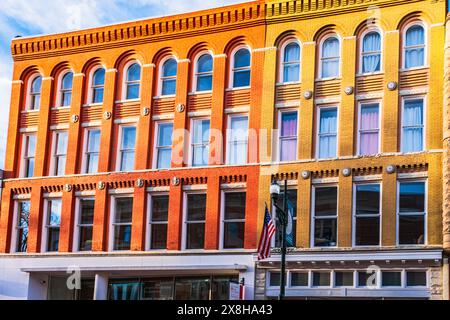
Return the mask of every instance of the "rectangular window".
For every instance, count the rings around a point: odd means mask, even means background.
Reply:
[[[186,208],[187,208],[185,225],[186,223],[186,249],[203,249],[204,247],[205,230],[206,208],[206,194],[186,194]]]
[[[372,287],[377,286],[378,277],[378,273],[375,273],[367,271],[358,271],[357,274],[358,282],[358,286],[361,287]]]
[[[278,287],[280,286],[281,276],[281,272],[277,271],[279,272],[269,272],[269,286],[272,287]],[[286,278],[286,273],[285,275],[285,280]]]
[[[167,249],[167,239],[168,221],[169,199],[169,195],[152,195],[151,198],[150,228],[150,249],[154,250]]]
[[[292,272],[290,273],[291,277],[291,281],[290,285],[293,287],[308,287],[309,283],[309,276],[308,272]]]
[[[398,244],[403,245],[421,245],[425,244],[425,228],[426,212],[425,189],[426,189],[425,182],[403,182],[399,183],[399,195],[398,197],[399,201],[398,208],[399,206],[398,219]]]
[[[16,246],[15,251],[18,252],[23,253],[27,252],[28,235],[29,225],[30,205],[30,201],[17,201],[16,228]]]
[[[360,108],[359,131],[359,155],[364,156],[370,155],[374,155],[379,153],[379,103],[370,103],[368,104],[362,104]]]
[[[47,202],[47,208],[45,228],[46,228],[46,252],[54,252],[58,251],[59,247],[60,226],[61,222],[61,218],[62,200],[60,199],[48,199]]]
[[[24,167],[23,174],[25,178],[32,177],[33,177],[34,173],[35,156],[36,146],[36,135],[24,135],[24,154],[23,159]]]
[[[100,129],[90,129],[86,131],[87,135],[85,153],[85,173],[97,173],[98,169],[98,165],[100,148]]]
[[[92,249],[93,228],[94,218],[94,211],[95,199],[80,199],[79,204],[78,230],[78,251],[91,251]]]
[[[229,249],[244,248],[245,220],[246,198],[246,192],[225,192],[224,195],[223,229],[223,249]]]
[[[173,127],[173,123],[157,123],[157,130],[156,153],[156,165],[157,169],[168,169],[171,167],[172,153],[172,143]]]
[[[287,193],[289,201],[290,201],[293,207],[293,213],[292,230],[293,242],[295,246],[296,241],[296,237],[297,215],[297,189],[288,189]],[[278,224],[277,225],[275,236],[275,247],[280,248],[281,246],[282,235],[282,231]],[[281,208],[283,208],[284,204],[283,205],[284,193],[283,191],[278,198],[278,200],[277,205]],[[275,218],[277,213],[277,212],[274,208],[273,212],[275,212]]]
[[[336,271],[338,272],[335,272],[335,286],[338,287],[353,287],[354,280],[353,279],[353,272],[340,271]]]
[[[313,286],[316,287],[329,287],[331,283],[330,280],[330,272],[313,272]]]
[[[296,160],[297,156],[297,112],[282,112],[281,114],[280,135],[280,139],[279,143],[280,147],[280,161],[292,161]]]
[[[388,271],[383,271],[382,274],[382,286],[385,287],[401,287],[401,272],[395,272],[391,271],[387,272]]]
[[[192,141],[191,149],[192,155],[192,166],[208,166],[209,150],[210,126],[210,119],[197,119],[192,122],[193,126]]]
[[[427,275],[426,271],[407,271],[406,274],[406,286],[411,287],[423,287],[427,286]]]
[[[337,155],[337,120],[338,112],[337,108],[325,108],[321,107],[323,108],[319,108],[318,141],[318,158],[320,159],[335,158]]]
[[[328,187],[314,187],[314,241],[313,245],[316,247],[333,247],[337,245],[337,210],[338,194],[337,187],[333,186]]]
[[[113,234],[113,250],[130,250],[131,244],[132,218],[133,198],[131,197],[118,197],[114,199],[115,203],[114,208],[114,214],[112,226]]]
[[[381,187],[379,184],[355,185],[355,237],[354,244],[357,246],[378,246],[380,243],[380,217],[381,213],[380,206],[380,191]]]
[[[402,152],[419,152],[424,150],[424,99],[409,99],[404,101],[403,105],[402,120]]]
[[[54,140],[55,146],[54,144],[53,165],[53,175],[58,176],[63,176],[65,173],[66,157],[67,153],[68,133],[64,131],[55,132]]]
[[[227,150],[228,158],[228,164],[235,165],[247,164],[248,131],[248,116],[232,116],[229,121],[228,138]]]
[[[120,165],[120,171],[133,171],[134,169],[135,154],[136,134],[136,126],[124,126],[120,128],[122,133],[119,155]]]

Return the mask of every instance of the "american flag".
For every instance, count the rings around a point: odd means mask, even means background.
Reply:
[[[275,226],[272,219],[266,204],[265,211],[264,225],[263,227],[260,240],[258,247],[258,260],[262,260],[267,259],[270,255],[271,240],[275,232]]]

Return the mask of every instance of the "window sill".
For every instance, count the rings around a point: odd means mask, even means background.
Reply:
[[[188,93],[188,96],[192,96],[203,95],[212,94],[212,90],[209,90],[205,91],[197,91]]]
[[[153,99],[156,100],[167,99],[174,98],[176,97],[175,93],[174,95],[168,95],[158,96],[154,96]]]
[[[301,81],[294,81],[292,82],[282,82],[276,83],[276,87],[279,87],[293,85],[298,85],[302,83]]]
[[[140,99],[130,99],[128,100],[121,100],[115,101],[115,104],[135,104],[140,103]]]
[[[379,72],[365,73],[360,73],[356,74],[356,76],[357,78],[366,77],[382,75],[384,75],[384,71],[377,71]]]
[[[60,106],[56,107],[51,107],[50,110],[67,110],[71,108],[71,106]]]
[[[231,88],[225,89],[226,92],[230,92],[242,90],[247,90],[251,89],[251,86],[247,86],[243,87]]]
[[[94,107],[101,106],[104,104],[102,103],[91,103],[89,104],[83,104],[82,107]]]
[[[340,82],[342,79],[342,77],[340,76],[336,77],[332,77],[324,78],[319,78],[314,81],[316,82],[320,82],[335,81],[339,80]]]
[[[423,66],[419,67],[407,68],[402,68],[398,71],[402,73],[405,72],[413,71],[426,70],[430,69],[430,67],[428,66]]]
[[[21,112],[22,114],[33,113],[39,113],[40,109],[25,109],[27,110],[22,110]]]

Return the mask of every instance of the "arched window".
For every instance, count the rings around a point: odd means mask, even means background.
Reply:
[[[197,61],[195,74],[196,82],[196,91],[199,92],[204,91],[208,91],[212,90],[213,68],[213,57],[209,54],[204,54],[199,57]]]
[[[282,51],[282,68],[283,76],[282,81],[283,83],[296,82],[300,81],[300,45],[296,42],[291,42],[286,45]]]
[[[104,92],[105,74],[105,69],[103,68],[98,68],[93,74],[92,78],[91,87],[91,95],[92,93],[91,102],[94,103],[102,103],[103,101]]]
[[[327,78],[338,77],[340,73],[340,45],[338,37],[330,37],[325,40],[322,45],[321,58],[321,78]]]
[[[127,69],[125,82],[126,94],[125,96],[127,100],[135,99],[139,99],[140,93],[140,86],[141,70],[141,66],[137,63],[133,63]]]
[[[40,108],[41,93],[42,81],[42,77],[40,76],[36,76],[31,82],[29,94],[30,99],[29,104],[29,109],[32,110],[36,110]]]
[[[161,71],[161,95],[163,96],[176,94],[177,67],[177,63],[176,59],[172,58],[170,58],[163,63]]]
[[[251,60],[251,56],[250,51],[246,48],[242,48],[235,52],[233,57],[232,76],[233,81],[232,82],[232,87],[235,88],[246,87],[250,86],[251,66],[250,68]]]
[[[73,74],[72,72],[68,72],[63,75],[63,76],[61,80],[60,89],[60,106],[70,106],[71,104],[72,93],[73,79]]]
[[[406,32],[404,42],[404,66],[406,69],[411,68],[424,66],[425,62],[425,33],[424,28],[420,25],[412,25]]]
[[[369,32],[363,37],[361,56],[362,70],[361,68],[362,73],[370,73],[377,72],[381,70],[381,35],[377,32]]]

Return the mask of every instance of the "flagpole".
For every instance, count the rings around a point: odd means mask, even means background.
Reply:
[[[279,300],[283,300],[285,296],[286,276],[285,277],[286,271],[286,247],[287,247],[286,243],[286,239],[287,219],[288,221],[287,212],[287,181],[285,179],[284,184],[283,208],[281,223],[282,227],[282,237],[281,242],[282,240],[281,257],[281,272],[280,287],[280,291]]]

